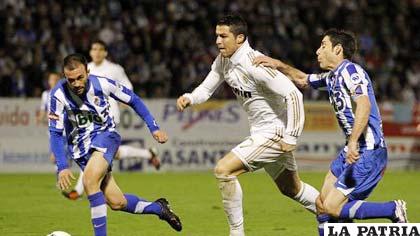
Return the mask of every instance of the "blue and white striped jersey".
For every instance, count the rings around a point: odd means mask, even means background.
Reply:
[[[344,60],[335,70],[329,72],[318,74],[312,74],[308,76],[308,82],[310,86],[316,89],[321,88],[326,88],[328,92],[330,101],[335,111],[338,122],[346,137],[346,141],[350,137],[354,123],[355,115],[352,100],[354,101],[358,97],[364,95],[368,96],[371,104],[371,110],[367,126],[364,132],[359,139],[359,145],[361,150],[366,149],[370,150],[379,147],[385,147],[384,137],[382,129],[382,122],[378,106],[377,105],[371,80],[366,72],[359,65],[348,60]]]
[[[49,125],[50,133],[54,132],[61,134],[65,131],[68,146],[68,150],[74,160],[89,154],[90,145],[93,138],[99,133],[106,131],[115,131],[116,125],[109,112],[109,96],[132,107],[138,115],[142,117],[151,132],[155,131],[159,129],[153,117],[141,100],[134,92],[121,85],[117,82],[106,78],[93,75],[89,75],[85,92],[81,97],[72,92],[68,85],[66,80],[59,81],[55,88],[50,92],[49,107]]]

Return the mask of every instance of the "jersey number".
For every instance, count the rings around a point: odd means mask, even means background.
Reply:
[[[338,91],[334,91],[333,94],[334,105],[334,109],[337,111],[341,111],[344,110],[345,106],[345,100],[344,100],[342,92]]]

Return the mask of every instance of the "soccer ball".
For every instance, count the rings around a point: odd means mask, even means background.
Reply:
[[[71,236],[71,235],[65,232],[61,231],[55,231],[51,233],[46,236]]]

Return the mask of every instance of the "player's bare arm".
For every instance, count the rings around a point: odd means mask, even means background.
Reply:
[[[348,150],[346,158],[347,163],[352,164],[356,162],[360,158],[358,150],[358,139],[365,129],[369,118],[371,106],[368,96],[361,96],[355,99],[356,104],[355,119],[354,124],[352,129],[352,133],[349,139],[347,144]]]
[[[259,56],[254,59],[253,64],[257,66],[261,65],[267,67],[268,67],[279,70],[283,73],[288,76],[288,78],[292,80],[299,88],[307,88],[308,86],[307,78],[308,74],[305,73],[296,68],[293,67],[285,63],[280,60],[276,59],[266,56]]]
[[[182,112],[184,109],[188,107],[191,103],[190,99],[185,96],[180,96],[177,100],[177,107],[178,111]]]

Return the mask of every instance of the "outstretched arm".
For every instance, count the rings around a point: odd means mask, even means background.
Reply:
[[[118,101],[130,106],[145,122],[156,141],[160,143],[164,143],[167,141],[168,137],[166,133],[160,129],[158,125],[153,116],[148,109],[141,99],[131,90],[115,81],[107,79],[107,83],[103,87],[110,96]]]
[[[259,56],[254,59],[253,64],[256,65],[260,65],[268,67],[279,70],[279,71],[288,76],[288,78],[292,80],[299,88],[307,88],[309,84],[307,79],[309,75],[303,72],[298,69],[286,64],[283,62],[277,59],[272,58],[267,56]]]

